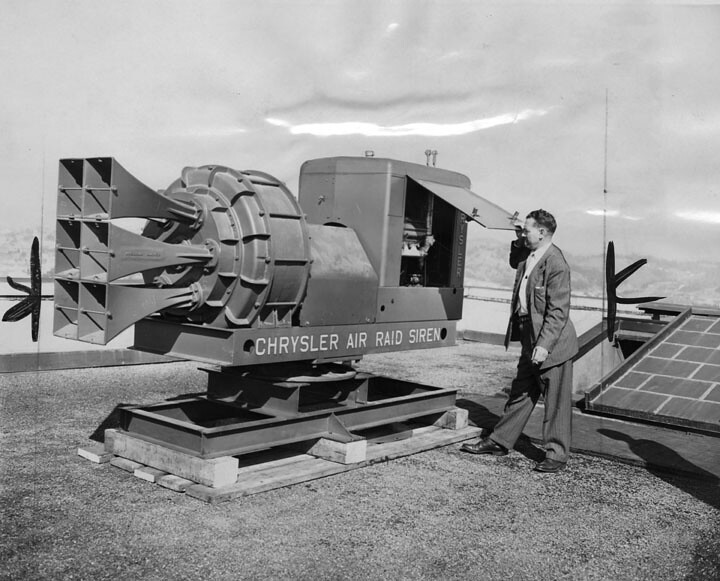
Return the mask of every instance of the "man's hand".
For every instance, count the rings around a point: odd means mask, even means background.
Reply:
[[[536,365],[541,365],[547,358],[549,354],[545,348],[541,347],[535,347],[532,354],[531,358],[531,362]]]
[[[516,211],[510,219],[516,234],[518,240],[522,239],[522,233],[524,225],[524,221],[519,218],[519,212]]]

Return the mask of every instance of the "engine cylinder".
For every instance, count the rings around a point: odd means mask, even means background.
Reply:
[[[173,200],[193,205],[200,209],[201,219],[194,224],[152,221],[145,227],[144,236],[175,244],[207,245],[215,255],[211,263],[161,268],[143,273],[146,284],[182,286],[195,281],[202,290],[202,303],[192,310],[170,309],[165,316],[223,327],[267,327],[288,326],[305,293],[310,266],[308,234],[304,217],[294,197],[281,182],[268,174],[252,171],[239,171],[221,166],[204,166],[184,169],[180,177],[161,194]]]

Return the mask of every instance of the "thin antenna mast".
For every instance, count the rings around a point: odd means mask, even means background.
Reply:
[[[606,307],[605,282],[607,280],[606,265],[606,253],[607,243],[606,239],[607,231],[607,204],[608,182],[608,112],[609,108],[608,101],[608,90],[606,87],[605,104],[605,120],[604,143],[604,164],[603,187],[603,226],[602,266],[603,274],[601,283],[602,291],[602,311],[604,314]]]

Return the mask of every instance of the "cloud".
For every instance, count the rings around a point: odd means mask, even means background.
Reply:
[[[685,220],[713,224],[720,224],[720,212],[700,211],[681,211],[675,212],[675,216]]]
[[[392,22],[387,26],[386,30],[386,34],[390,34],[396,30],[397,30],[399,26],[400,26],[398,22]]]
[[[333,109],[345,111],[356,111],[363,115],[367,115],[377,111],[384,111],[396,114],[413,109],[437,108],[441,107],[445,110],[455,110],[468,101],[476,102],[477,95],[470,90],[462,90],[456,86],[450,88],[438,87],[432,92],[414,92],[387,87],[377,93],[371,92],[349,94],[334,86],[327,90],[317,90],[301,98],[291,93],[292,101],[283,103],[277,102],[269,112],[275,115],[312,115]],[[361,71],[362,67],[354,70]],[[343,75],[347,76],[346,70]]]
[[[361,135],[371,137],[426,136],[433,136],[438,137],[463,135],[503,125],[512,124],[545,115],[549,110],[537,109],[527,109],[517,113],[508,113],[489,118],[479,119],[458,123],[413,123],[391,126],[384,126],[373,123],[362,122],[312,123],[294,125],[286,121],[274,118],[267,118],[265,122],[280,127],[287,128],[291,134],[300,135],[333,136]]]

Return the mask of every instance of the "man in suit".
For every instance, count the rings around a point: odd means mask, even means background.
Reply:
[[[556,229],[556,221],[550,212],[540,209],[529,213],[523,226],[517,228],[518,239],[511,244],[510,265],[517,270],[513,293],[511,314],[505,339],[506,349],[511,340],[520,340],[521,352],[516,374],[501,418],[490,435],[475,443],[462,445],[462,450],[475,454],[506,455],[520,436],[541,394],[544,398],[543,440],[546,453],[545,459],[534,467],[536,471],[553,473],[563,469],[568,459],[571,435],[572,397],[572,359],[578,350],[577,336],[570,318],[570,298],[571,292],[570,269],[561,251],[551,242]]]

